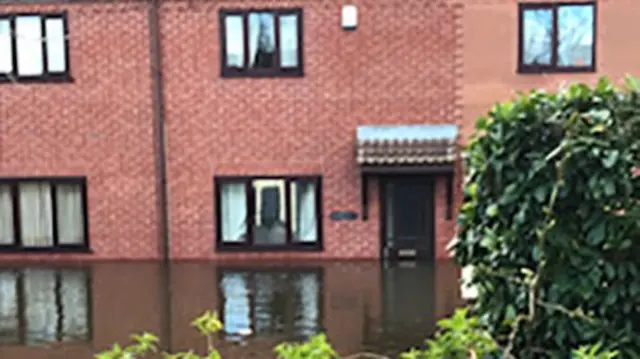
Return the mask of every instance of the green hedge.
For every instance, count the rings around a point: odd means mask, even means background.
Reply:
[[[500,343],[519,358],[570,357],[570,348],[603,340],[605,347],[619,349],[621,358],[640,358],[640,181],[632,172],[640,163],[640,93],[637,80],[628,78],[625,89],[616,89],[607,79],[601,79],[594,88],[578,83],[551,95],[538,90],[523,94],[513,101],[499,104],[477,122],[477,134],[468,149],[465,197],[459,220],[461,230],[454,250],[459,265],[473,265],[479,296],[475,309]]]

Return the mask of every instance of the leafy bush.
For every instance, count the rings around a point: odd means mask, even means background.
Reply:
[[[468,310],[465,308],[457,310],[451,318],[443,319],[438,322],[439,331],[433,339],[426,342],[428,346],[426,350],[413,349],[401,355],[401,359],[418,359],[443,358],[458,359],[467,358],[467,355],[477,355],[481,357],[496,350],[497,346],[489,334],[480,326],[477,318],[467,316]],[[337,359],[342,358],[328,342],[325,334],[318,334],[301,343],[287,342],[278,345],[273,349],[278,359]],[[162,357],[166,359],[222,359],[214,344],[214,335],[223,329],[223,325],[215,312],[207,311],[191,323],[207,341],[207,353],[203,357],[192,351],[173,354],[169,353],[162,353]],[[124,347],[114,344],[111,348],[96,355],[95,359],[133,359],[140,358],[149,353],[158,353],[158,338],[149,332],[131,336],[134,343]],[[345,358],[389,358],[371,353],[358,353]]]
[[[518,358],[571,357],[573,348],[595,342],[603,342],[603,349],[617,349],[621,358],[640,358],[640,179],[631,173],[640,165],[640,93],[638,83],[629,77],[626,90],[617,90],[607,79],[601,79],[594,88],[578,83],[551,95],[538,90],[521,95],[513,101],[496,105],[487,116],[479,119],[476,126],[478,132],[468,149],[465,197],[459,220],[460,232],[454,247],[457,263],[475,268],[473,282],[479,293],[475,308],[494,336],[505,349],[505,357],[516,353]]]
[[[477,317],[468,317],[468,308],[463,308],[456,311],[452,317],[443,319],[438,322],[439,329],[434,338],[426,341],[427,348],[423,350],[413,349],[401,354],[400,359],[472,359],[485,358],[492,355],[501,354],[500,349],[492,337],[480,323]],[[339,355],[327,340],[326,336],[322,333],[311,337],[307,341],[300,343],[286,342],[278,345],[273,349],[279,359],[391,359],[374,353],[357,353],[344,358]],[[178,353],[174,354],[163,352],[161,356],[165,359],[222,359],[213,342],[213,336],[224,328],[216,313],[207,311],[191,323],[207,341],[207,354],[202,356],[192,351]],[[95,359],[136,359],[141,358],[148,354],[158,353],[158,338],[150,332],[132,336],[134,343],[124,347],[114,343],[111,349],[102,352],[96,355]],[[617,356],[617,352],[601,350],[601,343],[593,346],[585,346],[573,351],[573,359],[612,359]]]
[[[489,333],[480,325],[478,318],[474,317],[467,317],[468,309],[464,308],[456,311],[452,317],[447,319],[443,319],[438,322],[439,331],[435,334],[434,339],[430,339],[426,341],[427,346],[426,350],[421,350],[413,349],[408,352],[401,355],[401,359],[436,359],[447,358],[452,359],[483,358],[488,355],[495,354],[498,348],[496,343]]]

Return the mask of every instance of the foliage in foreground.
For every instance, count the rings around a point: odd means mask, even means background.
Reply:
[[[452,317],[440,320],[437,325],[439,329],[434,338],[425,342],[425,349],[413,349],[401,354],[400,359],[476,359],[499,355],[500,351],[498,345],[476,317],[468,317],[468,308],[463,308],[456,311]],[[353,359],[364,358],[377,359],[391,359],[384,356],[368,353],[353,354],[347,357],[341,357],[330,344],[324,334],[318,334],[301,343],[287,342],[277,345],[274,349],[277,359]],[[207,353],[202,355],[198,354],[193,351],[183,352],[173,354],[162,352],[161,356],[165,359],[221,359],[221,355],[214,345],[214,336],[224,328],[216,313],[207,311],[191,323],[205,339],[207,343]],[[114,343],[113,347],[96,355],[95,359],[136,359],[143,358],[149,354],[159,353],[159,341],[157,337],[149,332],[131,336],[134,343],[124,347]],[[571,358],[578,359],[613,359],[617,357],[617,352],[605,351],[601,350],[601,343],[591,346],[585,346],[573,351]]]
[[[459,219],[460,233],[454,247],[457,263],[474,268],[473,284],[479,291],[475,309],[490,331],[506,349],[506,354],[516,353],[519,358],[568,358],[571,348],[602,340],[604,349],[619,350],[621,358],[640,358],[640,208],[640,177],[633,175],[634,168],[640,167],[640,86],[636,80],[627,78],[627,89],[617,90],[607,79],[601,79],[594,88],[581,84],[572,85],[556,94],[534,91],[522,95],[512,102],[499,104],[485,117],[477,121],[477,133],[468,150],[465,198]],[[589,353],[586,349],[575,354],[581,359]]]

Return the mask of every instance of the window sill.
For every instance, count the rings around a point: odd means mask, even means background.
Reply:
[[[93,252],[90,248],[84,247],[59,247],[55,248],[47,247],[39,247],[29,248],[10,246],[0,246],[0,254],[14,254],[18,255],[23,254],[35,254],[39,253],[44,254],[93,254]]]
[[[298,69],[289,71],[242,71],[230,69],[223,69],[221,72],[221,77],[224,78],[300,78],[304,77],[304,73],[302,69]]]
[[[216,252],[229,252],[233,253],[240,252],[311,252],[319,252],[323,251],[323,246],[319,243],[304,245],[283,245],[279,246],[275,245],[244,245],[246,244],[232,245],[228,244],[222,245],[218,243],[215,249]]]
[[[535,75],[556,74],[573,73],[571,74],[582,73],[589,74],[597,72],[595,67],[571,67],[551,68],[545,67],[541,68],[535,67],[521,67],[523,66],[517,68],[516,72],[521,75]]]
[[[5,75],[0,75],[0,84],[58,84],[71,83],[75,82],[74,78],[69,74],[63,74],[65,75],[45,76],[21,77],[12,77]]]

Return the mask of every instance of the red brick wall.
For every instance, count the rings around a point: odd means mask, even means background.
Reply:
[[[459,47],[457,41],[460,10],[444,1],[402,0],[355,0],[359,7],[359,26],[355,32],[343,32],[340,27],[340,6],[338,1],[284,1],[168,2],[162,8],[161,19],[164,59],[168,145],[168,169],[171,215],[172,256],[179,258],[229,258],[233,259],[303,257],[336,258],[376,258],[379,254],[379,234],[377,181],[370,185],[370,220],[331,222],[326,218],[331,211],[348,209],[360,212],[360,183],[354,152],[356,126],[364,124],[390,124],[459,123]],[[214,252],[214,197],[212,179],[214,175],[250,175],[319,174],[323,176],[324,232],[325,251],[321,253],[218,254]],[[224,79],[220,77],[220,55],[218,9],[224,6],[233,7],[272,6],[304,7],[304,42],[305,74],[304,78]],[[444,256],[444,246],[453,234],[454,221],[445,221],[445,182],[441,178],[437,184],[437,226],[438,256]]]
[[[640,43],[628,35],[637,28],[637,19],[640,15],[640,8],[636,0],[609,0],[597,1],[596,64],[597,72],[586,74],[546,74],[542,75],[520,74],[516,73],[518,53],[518,9],[517,2],[510,0],[475,0],[465,2],[463,13],[464,73],[464,108],[463,135],[471,134],[477,117],[486,113],[495,102],[511,99],[518,91],[525,91],[534,88],[544,88],[555,92],[561,84],[573,81],[582,81],[593,84],[601,76],[607,76],[617,81],[627,74],[640,75],[640,62],[636,61],[640,53]]]
[[[156,211],[154,181],[154,159],[153,154],[147,7],[143,4],[100,4],[96,3],[74,5],[0,5],[1,13],[69,10],[68,18],[71,72],[75,82],[62,84],[0,84],[0,177],[56,176],[75,175],[88,177],[89,222],[91,246],[94,252],[91,258],[157,258]],[[17,255],[33,259],[71,257],[67,255]],[[1,255],[0,259],[17,258],[12,255]]]

